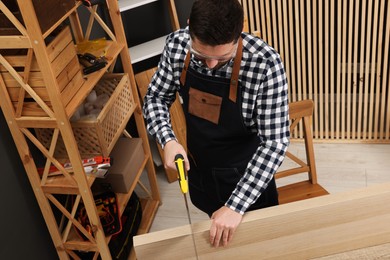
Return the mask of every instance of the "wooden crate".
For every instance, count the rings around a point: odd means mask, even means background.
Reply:
[[[131,90],[129,79],[127,74],[107,74],[97,84],[94,89],[98,95],[105,93],[110,96],[108,101],[96,119],[82,119],[72,122],[72,127],[78,146],[80,153],[83,158],[87,158],[98,155],[108,156],[117,140],[122,134],[129,119],[136,107]],[[36,133],[39,140],[48,148],[52,139],[53,129],[36,129]],[[56,147],[55,156],[59,158],[67,158],[67,153],[63,141],[60,137]]]
[[[51,105],[46,85],[41,71],[33,54],[31,63],[28,62],[27,50],[22,49],[16,50],[7,50],[2,54],[13,70],[9,70],[0,64],[0,72],[3,79],[12,102],[15,108],[19,106],[23,107],[22,115],[29,116],[35,116],[42,115],[43,111],[32,98],[28,92],[21,92],[22,87],[21,82],[27,83],[38,96],[51,108]],[[53,72],[57,79],[59,89],[65,106],[71,100],[85,82],[78,59],[70,28],[66,25],[55,37],[51,37],[50,41],[47,45],[47,52],[53,68]]]

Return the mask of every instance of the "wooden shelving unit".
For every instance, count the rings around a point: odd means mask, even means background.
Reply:
[[[145,171],[148,176],[151,197],[142,198],[143,216],[139,233],[148,232],[160,203],[160,197],[147,135],[142,115],[140,103],[117,0],[106,0],[104,4],[86,7],[78,1],[68,0],[62,2],[69,8],[48,26],[42,26],[42,16],[37,14],[37,9],[42,7],[42,1],[30,0],[15,0],[20,10],[16,12],[0,0],[0,10],[12,25],[10,29],[0,35],[0,104],[20,156],[60,259],[78,259],[77,251],[92,252],[95,260],[99,255],[102,259],[111,259],[108,243],[111,237],[105,237],[91,190],[95,178],[86,174],[81,160],[92,153],[108,156],[121,134],[131,138],[124,129],[130,117],[134,117],[145,155],[142,167],[138,170],[128,193],[117,195],[121,214],[141,176]],[[112,75],[113,68],[119,57],[124,73],[114,76],[118,78],[116,89],[121,89],[120,93],[114,92],[102,111],[110,116],[116,115],[121,122],[114,128],[105,126],[106,117],[93,122],[100,132],[94,137],[87,128],[81,137],[76,130],[78,125],[70,120],[91,91],[104,77]],[[94,23],[98,23],[108,36],[105,56],[108,62],[105,68],[85,76],[77,59],[76,44],[89,39],[90,32]],[[93,231],[90,235],[76,218],[76,212],[80,202],[84,204]],[[80,9],[87,9],[90,18],[85,32],[79,18]],[[32,145],[38,149],[44,158],[44,165],[39,165],[30,150]],[[95,138],[88,149],[79,145],[84,138]],[[49,173],[49,166],[56,166],[61,172],[53,177]],[[99,15],[99,8],[108,13],[107,24]],[[122,108],[117,108],[114,103],[121,98],[127,102]],[[76,228],[88,238],[83,240],[73,232]],[[62,162],[69,161],[73,167],[71,171],[64,168]],[[69,205],[64,198],[71,196],[75,198],[73,204]],[[49,139],[45,139],[39,134],[49,129]],[[95,139],[105,146],[101,147],[94,145]],[[39,174],[38,167],[44,167],[43,173]]]

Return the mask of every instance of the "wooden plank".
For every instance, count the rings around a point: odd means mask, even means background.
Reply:
[[[83,76],[80,71],[68,82],[68,83],[61,91],[61,95],[63,99],[65,105],[68,105],[75,95],[81,88],[85,82],[85,80],[83,77]]]
[[[353,83],[352,103],[351,134],[351,139],[355,139],[356,137],[356,128],[357,122],[356,124],[357,118],[357,90],[359,86],[358,73],[357,68],[358,70],[358,54],[359,50],[358,46],[359,42],[359,34],[355,33],[353,43],[354,41],[354,48],[353,46],[354,51],[353,58],[353,78],[352,85]],[[356,18],[360,16],[360,1],[356,1],[355,11],[354,16],[355,17],[354,24],[354,31],[357,32],[359,31],[359,20],[360,19]],[[364,35],[364,31],[363,30],[362,35]],[[362,57],[359,59],[362,60]],[[358,102],[361,103],[361,101]]]
[[[346,77],[349,77],[349,71],[342,70],[343,65],[348,63],[346,61],[348,58],[346,45],[349,39],[351,39],[349,30],[347,35],[342,33],[347,31],[347,17],[348,19],[347,10],[347,1],[343,1],[342,14],[338,16],[343,18],[340,26],[338,22],[338,28],[339,32],[338,34],[338,38],[344,35],[340,41],[338,39],[338,45],[339,50],[342,50],[342,56],[340,59],[338,55],[339,64],[337,74],[337,84],[340,84],[341,97],[338,97],[337,114],[338,116],[336,130],[337,128],[336,139],[342,138],[340,139],[345,139],[345,123],[346,123],[345,119],[346,103],[345,104],[346,96]],[[342,9],[341,8],[341,3],[338,8]],[[341,104],[339,103],[341,99]],[[341,10],[339,13],[341,14]],[[349,48],[348,51],[349,54]]]
[[[65,27],[48,45],[47,47],[47,51],[50,62],[53,62],[56,57],[61,54],[66,47],[67,46],[71,43],[73,44],[72,37],[69,27]]]
[[[283,62],[285,62],[284,47],[284,43],[283,30],[284,32],[283,23],[283,19],[284,19],[281,14],[282,14],[282,1],[280,0],[278,1],[277,2],[277,13],[279,14],[277,17],[277,22],[276,22],[278,30],[277,30],[279,34],[279,49],[278,51],[280,55]]]
[[[373,122],[379,119],[380,115],[379,110],[379,105],[380,89],[379,82],[375,84],[376,79],[379,78],[377,69],[380,62],[378,59],[378,55],[379,51],[375,54],[374,50],[379,48],[382,50],[380,40],[378,44],[378,37],[379,29],[382,24],[378,24],[378,20],[379,4],[376,0],[374,6],[373,31],[373,37],[371,50],[372,48],[370,75],[370,107],[368,113],[369,113],[368,134],[368,139],[377,139],[378,131],[378,124]],[[373,100],[375,96],[375,101]]]
[[[385,95],[381,94],[386,92],[386,85],[380,85],[381,81],[381,75],[380,71],[382,66],[382,57],[383,53],[377,52],[377,61],[378,59],[376,70],[376,74],[377,89],[376,102],[376,106],[375,110],[381,112],[378,112],[377,119],[380,123],[375,124],[374,133],[374,139],[379,139],[377,138],[383,139],[383,135],[385,132],[383,125],[385,121],[384,119]],[[380,11],[379,18],[378,39],[383,39],[384,25],[384,21],[385,7],[382,1],[378,11]],[[383,48],[383,42],[380,40],[378,40],[378,48],[381,49]]]
[[[27,56],[25,55],[12,55],[10,56],[4,56],[4,59],[13,67],[23,67],[26,65],[27,61]],[[34,58],[31,65],[30,66],[30,71],[40,71],[39,67],[35,58]],[[7,71],[7,70],[4,66],[0,65],[0,72]]]
[[[31,48],[31,45],[28,37],[24,36],[1,36],[0,39],[0,49],[9,49],[22,48]]]
[[[385,45],[384,51],[385,49],[384,57],[388,57],[389,53],[390,39],[390,21],[389,17],[390,11],[390,5],[387,5],[387,16],[388,18],[386,22],[386,31],[385,40],[384,47]],[[385,131],[385,139],[388,140],[390,139],[390,127],[388,127],[390,124],[390,95],[390,91],[388,91],[387,100],[387,107],[386,112],[387,116],[386,123],[387,128]],[[383,69],[382,86],[389,86],[385,83],[389,84],[390,80],[390,73],[388,70],[389,65],[386,61],[383,66]]]
[[[311,41],[312,37],[311,14],[311,10],[310,1],[306,1],[306,18],[308,22],[306,22],[307,30],[306,28],[307,34],[307,63],[308,63],[306,68],[313,68],[312,46],[312,42]],[[313,100],[313,79],[313,69],[307,69],[308,81],[307,85],[308,97],[309,99]]]
[[[80,75],[76,75],[82,77],[83,75],[82,76],[80,65],[77,57],[75,56],[68,64],[60,74],[58,75],[57,80],[60,91],[62,92],[64,89],[73,78],[74,78],[77,72]]]
[[[348,70],[347,77],[348,77],[347,84],[347,94],[348,92],[347,99],[347,110],[345,134],[345,138],[350,141],[351,131],[351,121],[352,99],[352,80],[353,72],[352,70]],[[351,64],[353,67],[352,59],[353,61],[352,45],[353,39],[352,35],[354,22],[353,24],[353,20],[354,14],[353,12],[354,8],[354,1],[351,1],[349,10],[348,15],[349,19],[348,20],[348,53],[347,64]]]
[[[318,33],[318,37],[319,45],[318,43],[319,59],[319,69],[318,67],[319,73],[319,89],[318,87],[319,95],[319,111],[317,115],[318,115],[319,119],[319,134],[318,138],[323,140],[324,134],[324,124],[325,120],[324,115],[324,74],[325,70],[324,69],[324,58],[326,59],[326,57],[324,57],[323,51],[325,49],[324,44],[324,34],[327,32],[324,32],[323,15],[324,17],[323,10],[323,0],[319,0],[318,7],[318,26],[319,30]]]
[[[41,72],[29,72],[28,84],[33,88],[45,87],[43,76]],[[8,89],[9,88],[20,88],[21,86],[19,82],[11,73],[5,72],[3,73],[2,74],[3,78]],[[24,80],[24,76],[25,77],[23,72],[18,72],[18,73]]]
[[[227,247],[213,248],[209,242],[209,236],[210,220],[179,227],[137,236],[134,237],[134,246],[138,259],[195,259],[194,247],[191,232],[193,234],[199,259],[258,259],[260,254],[269,259],[308,259],[386,243],[390,243],[390,203],[383,203],[390,200],[390,182],[362,189],[315,198],[249,212],[244,217],[242,222],[235,233],[233,240]]]
[[[296,40],[295,38],[296,46],[296,71],[297,84],[296,89],[297,95],[296,99],[297,101],[302,100],[302,94],[303,90],[302,81],[302,72],[304,69],[305,60],[303,56],[305,47],[304,49],[304,40],[300,37],[303,37],[304,33],[304,29],[300,30],[300,26],[295,26],[295,30]],[[295,20],[299,23],[300,10],[298,1],[294,1],[294,12]],[[302,137],[303,135],[302,127],[301,127],[299,127],[294,133],[296,137]],[[298,123],[301,125],[299,126],[302,126],[302,123]],[[303,14],[300,15],[303,16]]]
[[[277,5],[276,1],[270,1],[271,9],[270,22],[271,26],[274,28],[276,28],[278,23],[277,22],[278,17],[276,14],[276,9]],[[274,30],[276,29],[270,31],[273,33],[272,39],[273,37],[273,45],[277,52],[280,54],[280,41],[278,38],[278,30]]]
[[[288,22],[289,34],[289,38],[285,38],[290,40],[288,46],[290,49],[290,65],[291,81],[289,81],[290,87],[289,85],[289,89],[291,92],[291,97],[290,102],[295,101],[297,101],[297,96],[296,98],[297,90],[296,67],[295,63],[296,57],[295,59],[296,54],[295,50],[295,38],[294,34],[295,34],[293,23],[294,25],[294,7],[293,2],[294,1],[290,0],[288,2]],[[295,133],[293,134],[296,134],[296,130]]]
[[[46,88],[44,87],[37,88],[34,88],[35,94],[39,96],[43,101],[50,101]],[[20,93],[20,88],[7,88],[8,93],[12,101],[18,101],[18,100]],[[32,98],[30,94],[26,93],[25,96],[25,98]]]
[[[302,98],[303,100],[307,99],[307,92],[308,94],[307,85],[307,74],[306,76],[307,71],[312,69],[307,69],[306,63],[307,59],[306,55],[308,55],[308,50],[306,44],[307,36],[307,30],[305,30],[305,13],[304,6],[308,3],[302,2],[300,2],[300,12],[299,10],[300,16],[300,23],[302,27],[301,30],[301,47],[302,51],[301,55],[302,73]],[[300,132],[300,136],[302,136],[302,132]]]
[[[329,83],[325,85],[327,86],[326,91],[330,96],[326,103],[329,104],[329,108],[327,109],[327,113],[329,113],[327,117],[327,121],[331,121],[328,124],[328,133],[325,138],[329,138],[334,139],[335,125],[335,108],[334,110],[335,103],[334,99],[335,95],[339,95],[339,93],[335,91],[334,69],[335,59],[335,50],[334,46],[335,36],[335,21],[336,17],[335,10],[335,1],[333,0],[330,3],[330,11],[329,9],[330,15],[329,30],[330,32],[328,48],[327,46],[326,49],[327,51],[329,49],[330,54],[328,60],[330,68],[328,67],[330,71],[329,72],[330,75],[326,79],[330,79]],[[336,89],[338,86],[336,84]],[[329,6],[327,3],[327,7]],[[336,66],[337,68],[337,63]]]
[[[367,32],[365,37],[366,39],[366,46],[364,68],[364,75],[363,73],[364,81],[363,87],[364,89],[364,95],[362,120],[362,139],[370,138],[370,133],[368,133],[369,129],[368,126],[369,122],[369,118],[371,118],[371,114],[369,114],[369,96],[370,96],[369,92],[374,92],[372,88],[369,84],[369,78],[374,76],[370,76],[370,63],[374,61],[372,61],[372,54],[373,49],[372,42],[372,38],[373,36],[371,31],[372,21],[372,9],[373,1],[368,1],[367,3],[368,7],[367,12],[367,20],[366,24],[367,28],[366,27]],[[370,106],[374,104],[371,103]]]
[[[358,108],[357,121],[356,136],[358,139],[362,138],[362,135],[363,121],[366,121],[363,117],[363,105],[364,107],[363,98],[364,84],[365,62],[364,64],[365,58],[364,51],[361,51],[365,49],[367,50],[365,51],[369,51],[368,46],[365,48],[366,41],[368,40],[366,36],[366,27],[367,27],[366,23],[367,14],[366,5],[366,1],[362,1],[361,16],[361,25],[360,29],[361,31],[360,37],[361,35],[360,42],[361,40],[360,47],[360,55],[359,74],[360,78],[357,82],[359,94],[358,97]]]
[[[15,119],[16,122],[19,128],[54,128],[58,126],[58,125],[55,118],[43,117],[31,117],[26,116],[19,118]]]
[[[267,30],[267,43],[272,46],[276,46],[275,45],[272,35],[272,31],[271,26],[272,28],[271,18],[270,9],[270,5],[269,1],[265,1],[265,23]]]
[[[286,40],[284,41],[285,45],[284,47],[285,53],[285,57],[284,62],[286,73],[288,83],[289,82],[291,82],[290,63],[289,63],[291,59],[290,60],[289,44],[289,40],[290,38],[288,34],[288,21],[287,4],[287,0],[282,0],[282,4],[283,16],[282,14],[283,20],[283,38]],[[291,96],[291,91],[289,91],[289,96]]]
[[[313,30],[313,42],[312,40],[313,48],[313,68],[314,73],[313,74],[314,76],[312,90],[313,88],[314,104],[314,114],[316,115],[314,118],[314,128],[313,126],[314,133],[313,137],[318,139],[319,135],[319,118],[318,113],[319,105],[318,107],[319,101],[318,103],[319,97],[318,93],[319,77],[319,73],[318,69],[319,65],[318,44],[318,32],[317,34],[318,29],[317,8],[317,1],[313,1],[312,9],[311,11],[312,15],[312,19],[310,22],[314,25],[312,26]]]
[[[60,54],[60,55],[55,58],[55,59],[52,63],[53,72],[56,78],[74,58],[77,57],[75,46],[72,44],[70,44],[66,46]]]

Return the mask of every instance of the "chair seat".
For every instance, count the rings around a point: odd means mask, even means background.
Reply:
[[[283,186],[278,188],[279,198],[279,204],[283,204],[296,201],[307,199],[320,196],[329,194],[322,186],[317,183],[313,184],[310,180],[305,180],[307,181],[303,181]]]

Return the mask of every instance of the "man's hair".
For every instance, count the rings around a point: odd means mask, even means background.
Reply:
[[[225,44],[237,41],[242,31],[243,25],[243,10],[241,4],[236,0],[196,0],[192,7],[189,20],[189,28],[190,36],[199,40],[204,44],[213,46]]]

